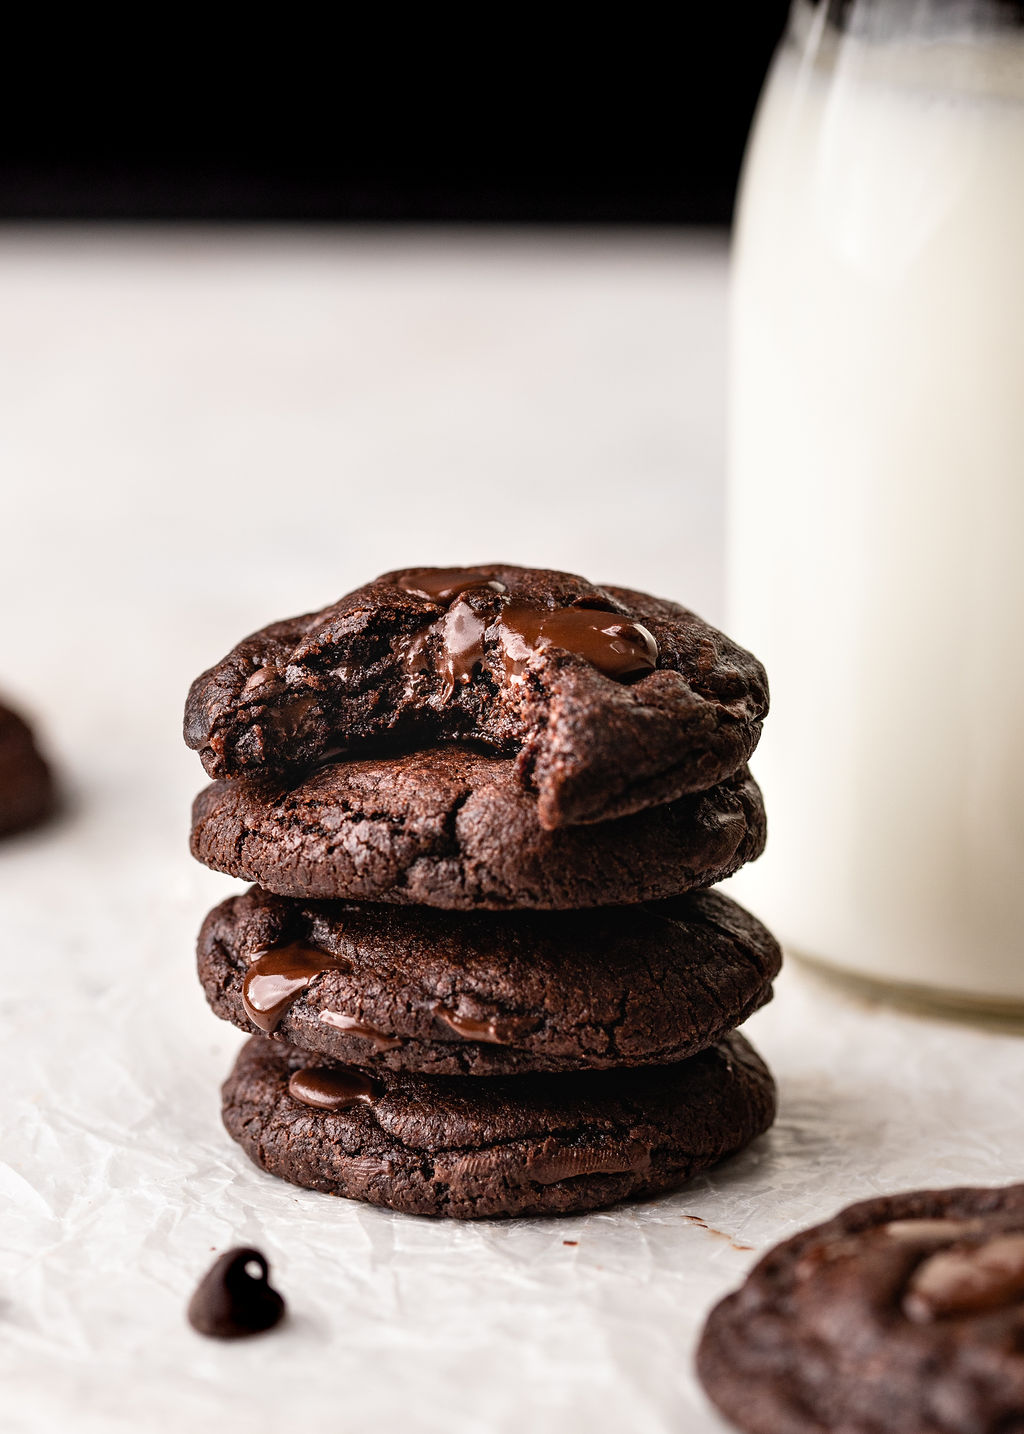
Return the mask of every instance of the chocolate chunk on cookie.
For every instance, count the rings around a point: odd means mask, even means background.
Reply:
[[[228,1131],[258,1166],[298,1185],[415,1214],[461,1218],[568,1213],[669,1190],[748,1143],[771,1124],[775,1107],[772,1079],[753,1049],[736,1034],[691,1060],[667,1066],[556,1075],[466,1078],[377,1071],[369,1075],[261,1036],[249,1039],[223,1089],[223,1118]]]
[[[735,902],[715,891],[627,908],[541,913],[451,913],[428,908],[290,900],[253,888],[210,911],[197,943],[200,979],[214,1013],[244,1029],[278,1033],[290,1043],[344,1063],[432,1074],[487,1075],[660,1064],[683,1060],[718,1041],[769,999],[781,952],[769,932]]]
[[[21,716],[0,703],[0,836],[27,829],[42,821],[52,813],[55,803],[54,785],[49,767],[37,749],[31,729]]]
[[[656,900],[715,884],[761,853],[766,836],[760,789],[745,770],[708,791],[607,823],[548,830],[539,823],[536,799],[520,787],[511,761],[459,745],[428,752],[329,763],[298,781],[268,777],[218,781],[199,794],[193,808],[192,853],[203,863],[282,895],[437,906],[455,909],[576,908]]]
[[[596,586],[574,575],[497,564],[465,569],[412,569],[389,573],[317,613],[274,624],[247,638],[193,684],[186,707],[185,737],[211,776],[274,775],[319,761],[332,752],[400,743],[409,747],[469,740],[516,759],[519,780],[538,797],[539,822],[546,828],[608,820],[711,787],[742,768],[756,745],[769,701],[764,672],[757,660],[684,607],[626,589]]]
[[[1010,1434],[1024,1427],[1024,1184],[1004,1187],[913,1192],[869,1200],[849,1207],[828,1223],[803,1232],[767,1253],[741,1288],[712,1311],[698,1351],[698,1371],[705,1388],[722,1413],[748,1434],[813,1434],[835,1429],[848,1434]]]

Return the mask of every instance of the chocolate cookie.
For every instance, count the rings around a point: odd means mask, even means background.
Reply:
[[[598,587],[574,575],[495,564],[465,569],[412,569],[389,573],[317,613],[274,624],[247,638],[193,684],[186,707],[185,738],[212,777],[282,773],[339,751],[398,743],[411,748],[470,739],[517,760],[517,777],[537,795],[539,822],[545,828],[607,820],[712,787],[741,768],[756,746],[768,704],[766,677],[757,660],[684,607],[624,588]]]
[[[1024,1428],[1024,1184],[1005,1187],[917,1192],[864,1201],[775,1248],[757,1265],[742,1288],[717,1306],[709,1318],[697,1356],[699,1376],[718,1409],[748,1434],[813,1434],[839,1429],[845,1434],[1016,1434]]]
[[[669,1190],[744,1145],[768,1127],[774,1117],[774,1087],[765,1066],[742,1037],[736,1035],[683,1063],[630,1070],[470,1079],[379,1071],[369,1075],[261,1036],[249,1039],[223,1089],[223,1119],[229,1132],[256,1164],[292,1183],[414,1214],[462,1218],[567,1213]]]
[[[254,888],[217,906],[205,920],[198,942],[199,976],[214,1013],[246,1030],[276,1031],[292,1044],[355,1065],[437,1074],[487,1075],[660,1064],[683,1060],[718,1041],[769,999],[780,962],[779,946],[763,926],[729,898],[712,891],[636,907],[553,913],[450,913],[433,909],[289,900]]]
[[[31,729],[17,713],[0,704],[0,836],[26,829],[37,824],[51,814],[55,800],[54,787],[49,767],[37,750]]]
[[[761,853],[766,835],[760,791],[746,770],[708,791],[601,825],[544,830],[537,818],[537,801],[517,783],[512,762],[462,745],[393,757],[331,762],[293,784],[278,777],[236,779],[214,783],[197,797],[193,810],[192,853],[200,862],[283,895],[428,905],[455,909],[576,908],[657,900],[718,882]]]

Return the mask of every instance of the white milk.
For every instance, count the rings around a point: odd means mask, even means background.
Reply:
[[[767,855],[735,884],[792,948],[855,973],[986,1001],[1024,1003],[1024,42],[1019,31],[973,41],[873,44],[834,35],[807,9],[775,63],[746,167],[735,256],[730,507],[730,631],[763,658],[772,688],[772,711],[753,767],[765,790],[770,836]]]

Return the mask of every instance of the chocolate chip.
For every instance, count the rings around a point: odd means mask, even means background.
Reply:
[[[917,1218],[889,1222],[883,1228],[886,1235],[897,1242],[907,1244],[942,1244],[949,1245],[960,1239],[980,1233],[983,1229],[983,1222],[979,1220],[966,1220]]]
[[[218,1259],[199,1284],[189,1304],[187,1313],[189,1322],[196,1331],[208,1337],[224,1339],[240,1338],[270,1329],[282,1319],[285,1307],[283,1297],[268,1284],[269,1266],[263,1254],[252,1248],[238,1247],[228,1251]]]
[[[512,1038],[496,1018],[476,1019],[439,1005],[434,1008],[436,1017],[463,1039],[496,1044],[507,1044]]]
[[[267,1034],[274,1031],[292,1004],[318,976],[340,964],[336,958],[304,942],[297,941],[259,952],[254,956],[243,982],[242,999],[245,1012],[254,1025]]]
[[[318,1110],[337,1111],[359,1104],[370,1104],[380,1092],[379,1083],[356,1069],[340,1065],[335,1067],[305,1067],[292,1072],[288,1084],[288,1090],[293,1099]]]
[[[506,585],[484,569],[419,569],[407,571],[399,580],[399,586],[404,590],[427,598],[439,604],[446,604],[468,590],[485,588],[494,593],[503,594],[507,591]]]
[[[649,630],[641,624],[598,609],[576,606],[548,609],[514,601],[501,612],[499,626],[504,648],[506,673],[512,679],[520,678],[533,653],[543,647],[554,647],[579,655],[607,676],[622,682],[645,676],[656,668],[659,653],[657,641]]]
[[[915,1271],[903,1301],[904,1313],[912,1320],[921,1323],[942,1317],[976,1313],[1024,1301],[1024,1235],[1008,1234],[995,1237],[978,1246],[943,1250],[923,1262]]]

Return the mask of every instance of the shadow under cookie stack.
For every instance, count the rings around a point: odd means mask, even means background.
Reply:
[[[213,780],[193,806],[192,853],[208,866],[256,884],[210,912],[199,937],[199,974],[213,1012],[252,1034],[223,1088],[223,1123],[254,1162],[273,1174],[309,1188],[417,1214],[465,1218],[572,1212],[667,1191],[750,1142],[774,1119],[774,1086],[762,1061],[734,1028],[769,998],[780,950],[765,928],[727,896],[707,889],[761,853],[766,832],[760,792],[746,768],[768,706],[764,672],[753,657],[679,605],[554,572],[495,565],[462,570],[420,569],[390,573],[318,613],[274,624],[246,639],[191,687],[184,733]]]

